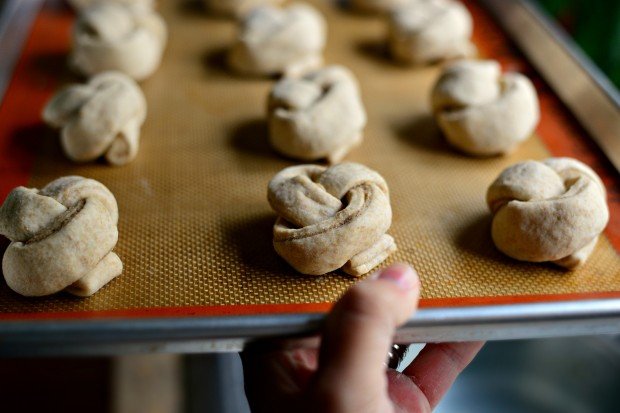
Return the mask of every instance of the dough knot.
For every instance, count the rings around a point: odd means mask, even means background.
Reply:
[[[146,117],[146,101],[138,85],[129,77],[119,72],[105,72],[93,77],[86,85],[72,85],[62,90],[49,101],[43,112],[43,118],[51,126],[61,128],[61,145],[66,155],[75,162],[85,162],[94,160],[103,155],[109,163],[117,166],[125,164],[133,160],[136,156],[139,148],[140,128]]]
[[[540,117],[538,100],[534,86],[528,78],[518,73],[502,73],[499,64],[494,61],[480,61],[462,60],[447,66],[434,87],[431,98],[433,110],[441,129],[450,143],[455,147],[471,155],[490,156],[508,153],[532,134],[538,123]]]
[[[473,22],[470,13],[460,2],[449,0],[414,0],[401,7],[395,9],[391,14],[389,26],[389,35],[388,42],[392,56],[397,60],[408,64],[421,65],[428,64],[448,59],[471,56],[476,53],[476,49],[470,40],[473,29]]]
[[[122,264],[118,256],[111,252],[118,240],[117,226],[118,212],[116,200],[110,191],[103,185],[95,180],[74,176],[56,179],[41,190],[18,187],[11,191],[0,209],[0,233],[8,238],[11,242],[4,255],[2,267],[6,281],[10,288],[25,296],[41,296],[53,294],[62,290],[78,296],[90,296],[122,272]]]
[[[366,114],[359,95],[358,84],[350,71],[340,66],[331,66],[298,78],[285,78],[276,83],[269,97],[268,106],[271,145],[277,150],[286,156],[307,161],[326,159],[331,163],[340,162],[352,148],[358,145],[362,139],[362,130],[366,123]]]
[[[267,6],[261,6],[254,9],[244,17],[241,22],[240,33],[228,56],[230,66],[236,71],[242,74],[264,76],[273,75],[298,76],[307,71],[316,69],[322,65],[323,61],[322,53],[326,42],[326,22],[319,12],[309,5],[301,4],[295,4],[283,9]]]
[[[570,158],[550,158],[543,161],[527,161],[516,164],[504,170],[487,190],[487,203],[493,215],[492,237],[497,248],[509,256],[522,261],[539,262],[551,262],[570,269],[579,266],[585,262],[593,250],[601,233],[607,224],[609,216],[604,185],[594,171],[585,164]]]
[[[378,173],[362,165],[353,163],[344,163],[328,167],[309,165],[294,166],[284,169],[271,180],[268,187],[268,199],[271,207],[280,215],[273,228],[273,242],[276,252],[298,271],[305,274],[320,275],[342,268],[346,273],[357,276],[367,273],[386,259],[396,248],[394,239],[386,233],[390,226],[392,215],[387,184]]]
[[[80,72],[89,76],[105,71],[120,71],[139,81],[148,78],[159,66],[167,38],[167,29],[164,21],[155,11],[148,7],[133,7],[123,3],[99,2],[84,9],[80,14],[73,28],[73,48],[71,58],[71,64]]]

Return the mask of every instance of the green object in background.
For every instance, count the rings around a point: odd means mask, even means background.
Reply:
[[[572,35],[576,42],[593,61],[602,69],[616,86],[620,87],[620,2],[616,0],[538,0],[539,4],[553,16]]]

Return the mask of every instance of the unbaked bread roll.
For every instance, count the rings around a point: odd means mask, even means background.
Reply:
[[[150,8],[138,8],[119,3],[109,3],[96,3],[82,11],[74,26],[73,33],[73,48],[71,58],[71,65],[82,73],[89,76],[105,71],[115,70],[120,71],[139,81],[147,78],[158,68],[167,39],[167,30],[164,20]]]
[[[541,162],[535,161],[525,161],[512,166],[503,171],[487,190],[487,202],[493,215],[492,238],[498,249],[509,256],[522,261],[539,262],[549,261],[561,266],[571,269],[583,264],[590,255],[596,244],[599,236],[607,224],[609,216],[604,185],[595,172],[583,163],[569,158],[550,158]]]
[[[390,12],[411,2],[413,0],[349,0],[349,4],[352,9],[364,13],[383,13]]]
[[[443,60],[471,56],[476,53],[476,49],[470,40],[473,29],[472,17],[466,8],[459,2],[451,0],[411,0],[406,5],[393,11],[389,23],[389,35],[388,42],[392,56],[398,61],[409,64],[420,65],[428,64]]]
[[[122,272],[122,264],[118,256],[111,251],[117,243],[118,235],[117,229],[118,211],[115,198],[105,186],[95,180],[74,176],[57,179],[40,190],[17,187],[8,196],[0,209],[0,234],[12,240],[3,257],[2,267],[5,279],[10,288],[24,296],[45,296],[64,290],[78,296],[90,296]]]
[[[463,60],[454,63],[446,67],[434,87],[431,98],[433,110],[440,127],[449,142],[457,148],[472,155],[489,156],[508,153],[532,134],[538,124],[540,116],[538,98],[534,87],[528,78],[518,73],[501,73],[500,65],[495,61],[482,61]]]
[[[268,106],[270,141],[274,148],[283,154],[300,160],[309,161],[326,159],[331,163],[340,162],[352,148],[358,145],[362,139],[362,130],[366,123],[366,114],[359,93],[357,81],[349,70],[341,66],[332,66],[307,74],[301,78],[285,78],[276,83],[269,97]]]
[[[219,15],[240,17],[246,14],[256,7],[266,5],[279,6],[287,0],[203,0],[204,3],[207,9],[211,12]]]
[[[146,117],[146,102],[141,90],[131,78],[119,72],[105,72],[93,77],[86,85],[72,85],[62,90],[49,101],[43,112],[43,118],[51,126],[61,128],[61,145],[66,155],[75,162],[88,162],[104,156],[108,162],[114,165],[123,165],[134,159],[138,151],[141,126]]]
[[[239,35],[228,56],[230,66],[236,71],[242,74],[264,76],[274,75],[299,76],[305,72],[319,68],[323,62],[322,54],[326,40],[326,24],[323,17],[313,7],[303,4],[295,4],[283,9],[267,6],[261,6],[254,9],[244,17],[241,23]]]
[[[386,259],[396,248],[394,239],[386,233],[390,226],[392,215],[387,184],[378,173],[362,165],[353,163],[343,163],[328,168],[314,165],[295,166],[284,169],[271,180],[268,187],[268,199],[271,206],[279,215],[273,229],[273,242],[276,252],[298,271],[304,274],[320,275],[342,268],[346,273],[357,276],[367,273]]]
[[[68,1],[74,9],[80,11],[93,5],[97,3],[119,3],[127,5],[133,7],[145,9],[152,9],[154,6],[154,0],[68,0]]]

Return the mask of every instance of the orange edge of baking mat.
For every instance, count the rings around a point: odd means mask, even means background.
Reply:
[[[335,303],[314,303],[312,304],[267,304],[228,306],[200,306],[151,308],[86,312],[53,312],[0,314],[0,321],[65,320],[90,320],[144,318],[161,318],[215,316],[230,316],[288,314],[327,313]],[[581,301],[597,299],[612,299],[620,296],[620,292],[607,292],[603,293],[587,293],[544,295],[487,297],[455,298],[421,299],[419,308],[467,307],[497,305],[527,304],[572,301]]]
[[[36,140],[45,127],[40,120],[41,110],[59,83],[53,72],[32,71],[32,62],[52,64],[67,54],[70,42],[70,33],[73,15],[67,8],[50,7],[47,2],[37,16],[15,69],[4,99],[0,106],[0,175],[4,178],[0,182],[0,201],[4,199],[13,187],[28,184],[34,163]],[[589,139],[587,134],[557,97],[511,44],[506,36],[485,10],[473,0],[464,1],[476,20],[474,40],[482,56],[494,56],[506,69],[524,72],[534,80],[539,94],[542,115],[538,130],[539,136],[554,156],[569,156],[583,161],[592,166],[602,178],[608,188],[611,219],[605,233],[616,251],[620,251],[620,221],[616,219],[620,212],[620,189],[617,184],[618,174],[597,146]],[[144,318],[186,316],[219,316],[230,315],[311,313],[328,311],[333,303],[291,304],[152,308],[87,312],[53,312],[0,314],[0,320],[16,320],[128,318],[133,317]],[[420,304],[421,308],[514,304],[620,298],[619,292],[612,292],[512,296],[423,299]],[[57,35],[43,42],[38,40],[51,29]]]

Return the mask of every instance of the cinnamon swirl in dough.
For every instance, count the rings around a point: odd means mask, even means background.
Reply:
[[[471,155],[490,156],[508,153],[533,133],[539,121],[540,116],[538,98],[534,87],[528,78],[518,73],[502,73],[498,62],[489,60],[485,61],[462,60],[454,63],[446,67],[433,89],[431,99],[434,113],[440,127],[449,142],[457,148]]]
[[[84,162],[91,161],[103,156],[113,165],[123,165],[134,159],[138,151],[141,126],[146,117],[146,102],[141,90],[131,78],[119,72],[105,72],[93,77],[86,85],[73,85],[66,88],[53,97],[44,109],[43,118],[51,126],[61,128],[61,144],[66,155],[75,162]]]
[[[342,66],[331,66],[308,74],[300,78],[285,78],[276,83],[269,97],[268,110],[271,143],[275,149],[287,156],[306,161],[326,159],[331,163],[340,162],[352,148],[358,145],[362,139],[362,130],[366,123],[366,114],[359,95],[358,85],[352,73]]]
[[[409,64],[422,65],[448,59],[471,56],[476,53],[476,49],[470,40],[473,29],[472,17],[466,8],[459,2],[451,0],[411,0],[405,5],[394,10],[391,15],[389,26],[390,30],[388,42],[392,56],[398,61]]]
[[[295,166],[284,169],[271,180],[268,187],[268,199],[271,206],[279,215],[273,229],[273,242],[276,252],[298,271],[304,274],[320,275],[342,268],[346,273],[357,276],[367,273],[386,259],[396,248],[394,239],[386,233],[390,226],[392,215],[387,184],[378,173],[362,165],[353,163],[342,163],[328,168],[314,165]]]
[[[322,55],[326,40],[326,24],[323,17],[311,6],[303,4],[295,4],[283,9],[267,6],[258,7],[254,9],[243,18],[237,40],[230,51],[228,58],[230,66],[238,73],[246,75],[268,76],[273,75],[298,76],[305,72],[319,68],[323,62]]]
[[[595,172],[583,163],[570,158],[550,158],[541,162],[535,161],[525,161],[512,166],[503,171],[487,190],[487,202],[493,215],[492,232],[493,241],[499,250],[511,257],[522,261],[543,262],[549,261],[561,266],[571,269],[583,264],[590,255],[596,244],[599,236],[607,224],[609,216],[604,185]]]
[[[40,190],[17,187],[8,196],[0,209],[0,234],[12,240],[4,255],[2,266],[5,279],[10,288],[24,296],[45,296],[64,290],[78,296],[90,296],[122,272],[122,264],[119,258],[112,250],[117,243],[118,235],[117,229],[118,211],[115,198],[105,186],[94,180],[71,176],[55,180]]]
[[[73,33],[73,47],[71,59],[71,64],[80,72],[89,76],[105,71],[120,71],[139,81],[148,78],[159,66],[167,38],[167,31],[166,26],[162,18],[150,8],[138,8],[119,3],[113,3],[103,2],[84,9],[80,14],[74,26]]]
[[[287,0],[203,0],[207,10],[215,14],[227,16],[235,16],[240,17],[246,14],[256,7],[266,5],[279,6]]]

